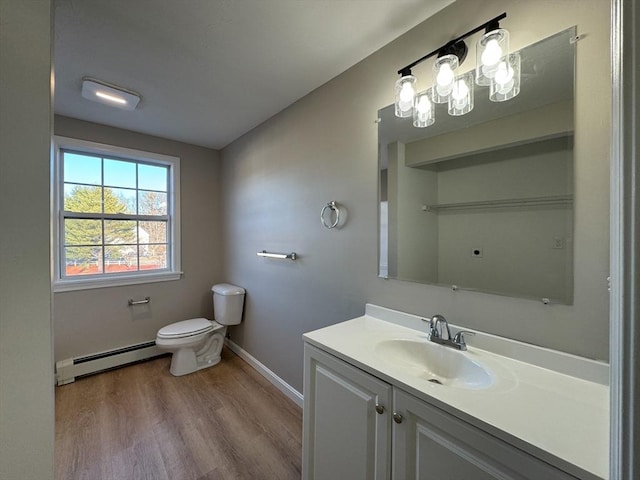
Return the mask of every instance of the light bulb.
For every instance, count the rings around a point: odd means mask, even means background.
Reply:
[[[415,127],[422,128],[427,127],[433,124],[435,120],[432,102],[432,90],[430,89],[416,94],[413,115],[413,124]]]
[[[443,63],[440,67],[436,79],[436,90],[439,95],[443,97],[447,97],[451,92],[455,76],[453,71],[448,63]]]
[[[521,61],[519,53],[514,53],[505,57],[498,63],[494,77],[490,84],[490,93],[489,97],[492,102],[501,102],[509,100],[518,95],[520,91],[520,83]]]
[[[416,79],[413,75],[408,74],[397,80],[395,84],[395,115],[400,118],[409,117],[412,115],[413,105],[415,94],[414,86]]]
[[[468,100],[467,99],[469,93],[469,89],[465,81],[461,79],[455,82],[453,89],[451,94],[457,108],[461,108],[465,106]]]
[[[498,28],[489,32],[485,33],[476,45],[476,67],[475,84],[483,86],[489,86],[495,74],[497,66],[502,59],[509,54],[509,31]]]
[[[514,73],[513,68],[505,62],[500,62],[497,68],[495,75],[494,80],[497,85],[497,91],[503,94],[507,92],[513,87],[513,83]]]
[[[467,96],[469,91],[469,90],[466,84],[463,80],[459,80],[455,85],[452,94],[453,97],[457,99],[461,99]]]
[[[438,85],[443,87],[451,84],[454,78],[454,74],[449,64],[443,63],[440,67],[439,71],[437,75],[436,81]]]
[[[472,71],[456,77],[453,85],[451,94],[448,100],[448,114],[454,116],[458,116],[466,114],[473,110],[474,102],[474,72]]]
[[[421,95],[419,99],[416,104],[416,109],[419,116],[421,120],[426,120],[430,112],[432,107],[431,103],[426,95]]]
[[[403,83],[402,88],[400,92],[400,100],[403,102],[409,102],[413,100],[414,95],[414,91],[413,87],[410,82],[407,82]]]
[[[503,54],[502,49],[499,43],[496,39],[490,39],[487,43],[483,52],[481,56],[481,61],[483,65],[488,66],[495,65],[499,61]]]
[[[436,103],[447,103],[448,101],[455,78],[455,73],[459,64],[459,60],[457,56],[453,54],[448,54],[438,58],[434,63],[433,68],[434,87],[432,91],[433,94],[430,100]]]
[[[505,62],[501,62],[498,66],[495,76],[495,82],[499,84],[505,84],[509,82],[513,77],[514,73],[512,67]]]
[[[399,106],[402,111],[409,111],[412,107],[415,92],[411,83],[406,81],[402,86],[399,96]]]

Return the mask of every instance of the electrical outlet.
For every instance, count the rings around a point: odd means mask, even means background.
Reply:
[[[480,258],[483,257],[483,249],[480,247],[475,247],[471,249],[471,256],[476,258]]]

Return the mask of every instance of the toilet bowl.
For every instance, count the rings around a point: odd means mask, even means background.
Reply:
[[[217,284],[212,287],[215,320],[211,321],[205,318],[195,318],[173,323],[162,328],[157,332],[156,345],[161,349],[172,353],[170,373],[175,376],[179,376],[191,373],[201,369],[213,366],[219,363],[221,359],[221,353],[228,325],[239,324],[242,318],[242,314],[245,291],[243,288],[228,284]]]
[[[203,318],[195,318],[174,323],[160,329],[157,334],[156,345],[163,350],[171,351],[173,355],[170,370],[174,376],[179,376],[194,372],[201,369],[215,365],[220,361],[222,348],[227,327]]]

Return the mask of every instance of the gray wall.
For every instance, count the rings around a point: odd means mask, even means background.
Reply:
[[[244,323],[230,331],[236,342],[298,390],[302,385],[302,333],[363,314],[366,301],[425,316],[442,313],[454,323],[551,348],[599,359],[608,358],[608,272],[610,81],[609,50],[609,2],[601,0],[524,2],[460,0],[225,148],[222,153],[223,160],[225,244],[225,279],[248,289]],[[377,278],[377,109],[392,102],[397,69],[506,9],[509,15],[503,25],[510,30],[513,50],[577,24],[579,34],[586,34],[577,47],[575,166],[575,293],[573,306],[551,305],[472,292],[454,292],[445,288]],[[332,199],[345,205],[349,213],[348,223],[340,230],[325,230],[317,219],[321,207]],[[297,262],[270,261],[255,257],[261,249],[301,254]],[[431,66],[413,69],[422,86],[426,88]],[[463,69],[469,69],[474,62],[473,47]]]
[[[51,339],[51,306],[49,246],[49,174],[52,113],[50,80],[51,76],[52,10],[50,0],[21,2],[2,0],[0,4],[0,216],[2,223],[0,230],[0,477],[4,480],[53,480],[54,429],[52,344]]]
[[[54,332],[56,361],[80,355],[93,353],[155,339],[157,329],[170,323],[199,316],[214,318],[210,286],[222,280],[222,244],[220,210],[221,185],[218,152],[204,148],[60,116],[55,116],[54,134],[63,136],[180,157],[181,179],[181,196],[182,268],[184,275],[180,280],[128,286],[54,293]],[[151,296],[150,307],[129,307],[126,302],[130,298],[138,299]]]
[[[572,303],[573,214],[572,207],[561,208],[539,207],[535,208],[487,209],[446,211],[433,214],[439,227],[438,283],[478,289],[526,298],[541,299],[545,297],[557,302]],[[573,156],[570,139],[564,137],[442,162],[438,171],[438,203],[444,204],[488,200],[572,194]],[[483,252],[481,257],[472,257],[471,250],[479,247]],[[556,238],[561,240],[563,248],[554,248]]]

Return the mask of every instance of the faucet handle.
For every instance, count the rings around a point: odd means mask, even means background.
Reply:
[[[463,330],[459,330],[455,335],[453,339],[454,343],[459,345],[464,348],[462,349],[466,349],[466,343],[464,337],[466,335],[474,336],[477,334],[474,332]]]

